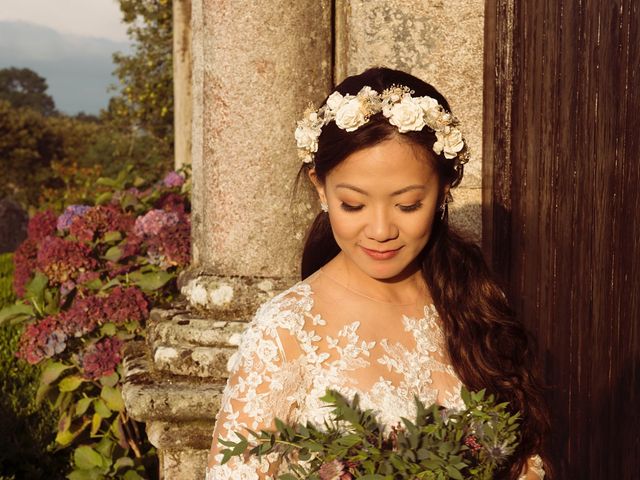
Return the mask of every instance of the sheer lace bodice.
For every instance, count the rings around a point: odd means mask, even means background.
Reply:
[[[216,425],[207,479],[250,479],[271,478],[287,468],[269,463],[274,458],[264,458],[261,465],[254,457],[243,463],[235,459],[224,465],[219,465],[221,456],[217,442],[219,438],[235,438],[234,432],[242,432],[246,427],[255,430],[273,427],[273,419],[277,417],[287,422],[312,422],[321,426],[328,410],[320,399],[328,387],[337,390],[350,398],[358,392],[362,407],[374,409],[384,425],[395,425],[402,417],[415,418],[414,395],[428,405],[435,402],[446,407],[456,409],[465,408],[459,394],[462,384],[445,355],[446,349],[435,306],[418,304],[399,305],[381,302],[359,294],[339,284],[321,270],[262,305],[241,337],[238,350],[229,361],[230,378],[224,393]],[[544,477],[543,471],[539,476],[526,477],[535,479]],[[538,460],[532,456],[531,467]]]

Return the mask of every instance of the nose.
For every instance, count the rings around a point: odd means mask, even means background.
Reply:
[[[373,209],[364,231],[367,238],[382,243],[397,238],[399,231],[392,215],[388,212],[386,208]]]

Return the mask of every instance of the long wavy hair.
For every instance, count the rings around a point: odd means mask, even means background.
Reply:
[[[546,443],[550,428],[549,413],[544,400],[544,389],[536,356],[536,341],[516,318],[502,290],[491,275],[479,247],[454,231],[448,224],[448,213],[436,215],[429,241],[421,253],[421,272],[443,323],[447,349],[453,367],[465,386],[472,390],[485,389],[499,400],[509,402],[510,411],[521,411],[521,438],[512,463],[494,478],[516,480],[529,456],[538,452],[545,462],[546,478],[554,478]],[[330,171],[351,154],[399,135],[404,139],[423,149],[436,168],[440,181],[441,195],[439,204],[443,202],[445,185],[455,187],[462,178],[462,166],[456,166],[453,160],[433,152],[435,134],[426,127],[421,131],[401,133],[380,113],[370,117],[369,122],[352,133],[340,130],[333,121],[323,127],[313,165],[319,181],[323,183]],[[379,92],[394,85],[408,86],[418,96],[429,96],[437,100],[446,110],[451,111],[448,102],[434,87],[407,73],[385,68],[372,68],[359,75],[349,77],[335,88],[342,94],[357,94],[362,87],[369,86]],[[315,272],[341,252],[333,236],[328,214],[321,212],[315,219],[307,235],[303,253],[301,270],[303,279]],[[306,173],[309,167],[305,164],[299,173],[299,177]]]

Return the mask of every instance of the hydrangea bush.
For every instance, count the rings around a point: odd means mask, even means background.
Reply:
[[[71,205],[58,215],[51,211],[41,212],[30,218],[28,236],[14,254],[14,288],[19,301],[0,312],[0,320],[25,324],[16,355],[28,363],[41,366],[41,379],[37,398],[50,400],[59,417],[56,441],[58,448],[73,448],[74,466],[68,477],[72,480],[110,478],[134,479],[155,477],[154,464],[155,453],[144,435],[143,427],[127,416],[121,393],[122,369],[122,347],[126,341],[142,337],[144,325],[151,306],[170,302],[177,293],[175,278],[190,259],[190,218],[189,185],[186,173],[171,172],[161,181],[150,185],[135,176],[129,168],[114,179],[99,179],[94,203],[82,205]]]

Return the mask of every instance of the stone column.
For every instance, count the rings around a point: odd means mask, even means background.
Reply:
[[[313,216],[311,197],[302,195],[291,202],[295,178],[300,165],[293,136],[296,122],[309,101],[320,102],[331,89],[331,0],[267,0],[259,2],[232,0],[192,0],[191,11],[193,71],[192,166],[192,268],[180,277],[184,301],[171,309],[153,310],[147,330],[147,342],[128,345],[125,360],[126,377],[123,394],[130,416],[146,423],[150,441],[159,449],[163,479],[203,479],[213,425],[226,379],[226,361],[236,347],[233,342],[260,303],[297,280],[299,255],[304,231]]]
[[[462,122],[463,131],[471,149],[472,159],[465,167],[465,174],[461,185],[453,191],[454,200],[450,213],[451,222],[465,230],[479,243],[481,239],[481,203],[483,52],[484,24],[484,0],[336,0],[336,20],[335,73],[337,83],[349,75],[359,73],[368,67],[383,66],[404,70],[434,85],[449,101],[452,109]]]
[[[174,94],[174,164],[176,169],[191,163],[191,138],[192,106],[191,89],[192,77],[191,30],[191,0],[173,0],[173,72]]]

